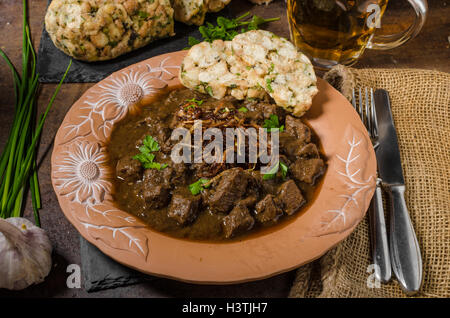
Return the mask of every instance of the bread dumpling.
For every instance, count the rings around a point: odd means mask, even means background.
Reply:
[[[211,12],[217,12],[223,9],[231,0],[171,0],[175,12],[174,16],[176,21],[182,22],[189,25],[195,24],[196,25],[202,25],[205,19],[206,13]]]
[[[236,35],[232,41],[217,40],[212,42],[202,42],[190,48],[182,63],[179,76],[182,84],[187,87],[208,94],[217,99],[230,95],[239,100],[246,99],[261,99],[269,95],[277,105],[284,108],[289,112],[299,117],[304,115],[312,105],[312,99],[318,92],[314,70],[310,60],[286,39],[277,36],[269,31],[259,30],[253,30]]]
[[[94,61],[109,60],[128,52],[144,46],[157,39],[174,35],[173,9],[169,0],[150,0],[146,1],[132,0],[52,0],[45,17],[45,27],[55,45],[65,53],[77,59],[85,61]]]

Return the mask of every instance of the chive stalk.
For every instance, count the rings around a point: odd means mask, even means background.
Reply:
[[[22,68],[21,76],[17,70],[3,50],[0,48],[0,55],[11,70],[14,83],[15,103],[13,122],[9,137],[0,156],[0,218],[19,217],[22,213],[24,198],[29,186],[36,225],[40,226],[39,215],[39,209],[41,209],[41,203],[36,161],[37,149],[45,120],[65,78],[70,68],[72,60],[69,64],[64,75],[59,83],[44,112],[35,125],[37,109],[38,75],[36,71],[36,54],[31,39],[30,30],[27,17],[27,0],[23,0]]]

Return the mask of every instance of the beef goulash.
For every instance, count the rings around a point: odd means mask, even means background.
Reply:
[[[174,237],[194,240],[221,241],[243,236],[247,233],[258,233],[294,217],[307,203],[312,201],[318,188],[320,176],[325,172],[325,164],[320,153],[319,143],[313,132],[302,120],[291,115],[282,107],[277,106],[271,97],[266,96],[259,100],[253,99],[239,100],[230,95],[220,99],[186,88],[179,88],[165,93],[136,114],[129,114],[114,126],[108,149],[111,167],[115,170],[114,189],[114,199],[118,207],[139,217],[153,229]],[[178,127],[192,129],[194,120],[202,120],[203,129],[214,127],[223,131],[230,127],[279,129],[279,166],[276,172],[262,175],[260,171],[261,163],[174,163],[171,158],[171,149],[180,141],[171,139],[171,132]],[[202,147],[207,146],[207,141],[203,141]]]

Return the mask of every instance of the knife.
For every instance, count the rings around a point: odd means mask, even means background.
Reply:
[[[374,96],[378,126],[379,144],[376,154],[379,172],[383,187],[389,195],[390,203],[390,251],[392,267],[393,271],[403,290],[409,295],[411,295],[418,292],[422,283],[423,272],[422,267],[422,260],[419,246],[415,232],[411,222],[404,197],[405,186],[400,157],[397,135],[392,117],[389,94],[386,90],[379,89],[374,92]]]

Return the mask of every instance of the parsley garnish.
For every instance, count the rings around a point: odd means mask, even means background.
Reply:
[[[190,104],[186,106],[185,105],[184,110],[188,111],[186,110],[188,110],[192,108],[192,109],[196,108],[196,105],[194,104]]]
[[[267,78],[266,81],[266,86],[269,92],[269,93],[273,93],[273,88],[272,90],[271,84],[273,81],[273,79],[269,78]]]
[[[281,173],[284,180],[286,178],[288,169],[288,166],[286,165],[282,162],[280,162]]]
[[[200,40],[197,39],[191,36],[188,37],[188,42],[189,46],[193,46],[200,43]]]
[[[239,112],[243,112],[244,113],[248,112],[248,109],[246,107],[242,107],[238,109]]]
[[[198,100],[194,98],[190,99],[186,99],[186,102],[193,103],[194,103],[200,106],[201,105],[202,105],[204,101],[202,100]]]
[[[213,97],[213,91],[211,87],[210,86],[206,86],[205,89],[206,92],[212,97]]]
[[[271,74],[269,73],[273,72],[275,66],[274,63],[271,63],[270,68],[269,66],[268,73]]]
[[[202,178],[197,181],[193,183],[188,186],[189,189],[193,195],[197,195],[205,189],[209,187],[210,185],[209,180],[205,178]]]
[[[276,129],[279,129],[281,133],[284,129],[284,125],[282,125],[280,126],[278,117],[279,116],[271,114],[269,119],[265,119],[263,126],[263,128],[267,128],[270,132]]]
[[[168,164],[162,164],[154,162],[155,156],[154,152],[161,150],[158,143],[152,136],[148,135],[143,139],[143,145],[139,147],[140,153],[134,156],[133,155],[133,159],[141,161],[142,166],[146,169],[155,169],[160,170],[166,168]]]
[[[186,99],[187,104],[188,105],[183,108],[186,110],[196,108],[198,106],[202,105],[203,101],[204,100],[197,100],[194,98],[190,99]]]
[[[282,162],[278,162],[268,173],[263,175],[263,180],[269,180],[274,178],[275,177],[278,170],[280,167],[282,178],[284,179],[286,178],[288,169],[288,166],[286,165]]]
[[[269,22],[276,21],[281,18],[275,18],[265,19],[254,14],[250,20],[244,21],[242,20],[249,16],[250,12],[248,12],[238,18],[230,19],[221,16],[217,18],[217,25],[207,22],[206,25],[199,26],[199,32],[201,33],[203,41],[212,42],[219,39],[226,41],[231,41],[235,36],[239,34],[239,27],[241,33],[247,32],[247,31],[259,29],[259,25]],[[201,41],[193,37],[188,37],[188,43],[190,47],[199,43]]]

